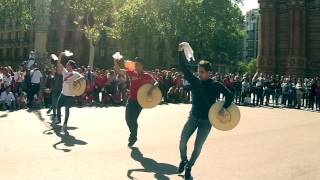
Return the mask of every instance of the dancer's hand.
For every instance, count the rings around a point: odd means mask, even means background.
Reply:
[[[228,114],[227,113],[225,109],[223,108],[222,108],[219,113],[219,116],[223,118],[223,119],[227,119]]]

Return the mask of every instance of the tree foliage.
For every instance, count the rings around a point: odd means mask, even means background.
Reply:
[[[113,27],[113,34],[115,38],[133,41],[138,38],[149,38],[149,35],[158,36],[165,39],[173,44],[183,41],[189,41],[197,54],[197,57],[214,61],[231,61],[240,59],[240,53],[242,49],[242,40],[243,34],[242,30],[243,22],[243,17],[237,4],[242,1],[218,0],[164,0],[160,1],[152,0],[132,0],[123,2],[125,3],[120,7],[115,15],[115,23]]]
[[[0,23],[5,23],[5,21],[9,19],[14,20],[25,28],[29,28],[33,25],[34,17],[33,10],[34,12],[34,0],[1,0],[0,3]]]
[[[58,4],[57,9],[64,8],[75,16],[75,22],[84,33],[92,46],[95,46],[99,41],[102,34],[106,33],[117,39],[124,40],[130,42],[128,49],[135,49],[140,41],[147,42],[153,42],[154,37],[161,40],[157,43],[165,42],[172,46],[171,49],[176,48],[177,43],[183,41],[189,41],[196,53],[197,59],[206,59],[210,61],[233,63],[241,58],[243,31],[243,17],[239,7],[243,0],[52,0],[52,4]],[[15,18],[23,24],[30,25],[34,22],[33,5],[35,0],[1,0],[0,5],[0,18],[7,19],[8,17]]]
[[[69,0],[69,7],[74,15],[75,15],[75,23],[80,26],[84,33],[87,38],[95,44],[99,41],[103,32],[107,32],[110,31],[110,22],[108,25],[108,21],[111,20],[113,9],[112,1],[110,0],[74,0]]]

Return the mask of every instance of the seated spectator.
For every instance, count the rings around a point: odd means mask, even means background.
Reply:
[[[17,93],[16,101],[17,105],[17,109],[22,109],[26,108],[27,104],[27,94],[25,92],[21,91]]]
[[[6,87],[5,89],[6,90],[1,93],[0,102],[0,104],[3,110],[15,110],[16,108],[15,99],[14,95],[11,91],[11,88],[10,87]]]

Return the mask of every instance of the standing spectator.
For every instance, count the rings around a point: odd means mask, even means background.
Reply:
[[[35,69],[31,70],[30,74],[31,78],[31,91],[29,103],[29,107],[32,107],[35,95],[38,97],[39,97],[40,86],[42,79],[43,76],[37,64],[34,64],[33,68]]]
[[[317,82],[315,88],[316,103],[316,110],[319,111],[320,111],[320,80],[317,80]]]
[[[285,106],[287,106],[287,102],[289,97],[289,79],[288,78],[284,79],[284,80],[281,85],[282,89],[282,104]]]
[[[262,100],[265,98],[266,99],[265,106],[269,106],[271,91],[272,90],[271,85],[271,81],[269,77],[267,76],[265,80],[264,79],[263,88],[263,96]]]
[[[253,78],[252,80],[255,84],[255,90],[257,98],[256,105],[256,106],[263,105],[263,78],[261,73],[259,77],[258,78],[258,73],[256,73],[256,74]]]
[[[169,103],[168,93],[170,88],[171,86],[172,88],[172,84],[173,80],[171,74],[171,72],[170,71],[166,71],[165,74],[163,85],[163,93],[164,101],[165,103]]]
[[[296,94],[296,90],[295,83],[292,79],[291,82],[289,84],[289,91],[288,102],[288,106],[291,108],[295,107],[296,99],[295,100]]]
[[[315,93],[316,85],[316,81],[313,79],[311,80],[309,85],[310,85],[309,101],[309,108],[312,110],[314,110],[315,98],[316,94]]]
[[[245,77],[243,80],[242,85],[242,98],[241,103],[245,105],[249,105],[251,102],[251,95],[250,88],[251,86],[248,78]]]
[[[104,92],[107,85],[108,79],[107,74],[105,70],[98,71],[95,79],[95,83],[97,88],[96,87],[95,98],[96,102],[100,102],[100,99],[102,102],[103,92]],[[100,94],[102,94],[101,99],[100,98]]]
[[[280,78],[278,75],[275,80],[275,97],[274,95],[275,106],[278,106],[280,101],[281,104],[281,102],[280,98],[282,97],[282,88]]]
[[[234,93],[235,98],[235,102],[236,104],[240,104],[241,100],[242,83],[240,80],[240,77],[237,75],[236,77],[235,75],[234,81],[234,85],[235,95]]]
[[[297,108],[299,109],[301,108],[303,96],[306,90],[306,89],[300,78],[297,82],[296,87],[296,100]]]

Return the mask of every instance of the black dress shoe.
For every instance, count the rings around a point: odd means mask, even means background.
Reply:
[[[188,162],[189,161],[181,161],[179,165],[177,173],[179,174],[183,173]]]

